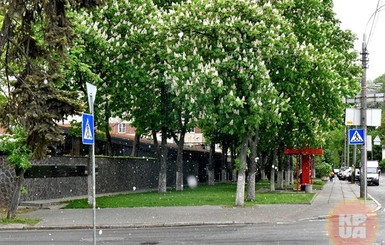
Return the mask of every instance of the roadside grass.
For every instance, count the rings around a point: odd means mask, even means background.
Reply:
[[[29,218],[19,217],[17,216],[13,218],[9,219],[6,218],[7,213],[6,210],[0,210],[0,225],[13,224],[19,224],[34,225],[40,222],[42,220],[39,218]],[[17,215],[18,215],[29,212],[31,210],[25,209],[20,209],[17,211]]]
[[[26,218],[16,217],[11,219],[4,218],[0,219],[0,225],[3,224],[3,225],[10,224],[19,224],[34,225],[40,222],[42,220],[38,218]]]
[[[165,193],[159,193],[155,191],[151,192],[122,194],[99,197],[96,198],[96,204],[97,208],[119,208],[142,207],[156,207],[179,206],[193,206],[212,205],[227,206],[231,207],[235,205],[235,201],[236,183],[225,183],[227,184],[205,185],[200,185],[195,189],[186,188],[182,191],[169,190]],[[259,181],[256,185],[256,201],[246,201],[244,206],[249,207],[260,204],[309,204],[316,193],[295,192],[293,188],[286,190],[278,190],[274,192],[270,192],[270,183],[267,181]],[[65,208],[70,209],[91,208],[86,199],[81,199],[68,202]],[[317,189],[322,188],[323,182],[314,185]]]

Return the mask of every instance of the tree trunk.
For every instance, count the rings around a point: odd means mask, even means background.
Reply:
[[[213,185],[215,184],[214,169],[214,160],[215,148],[215,144],[216,143],[212,142],[210,144],[210,152],[209,159],[207,167],[208,181],[208,185]]]
[[[107,142],[106,146],[106,150],[105,154],[108,156],[111,156],[112,154],[112,140],[110,132],[109,124],[109,120],[107,116],[106,117],[106,122],[105,120],[106,126],[105,130],[106,134]]]
[[[176,166],[176,190],[179,191],[183,191],[183,149],[185,141],[185,130],[182,130],[179,140],[177,141],[178,145],[177,159]]]
[[[284,188],[283,184],[283,180],[284,172],[281,168],[279,171],[278,169],[277,176],[277,183],[278,189],[282,189]]]
[[[270,191],[275,191],[275,169],[277,161],[277,149],[274,149],[272,160],[271,170],[270,175]]]
[[[154,130],[152,130],[153,143],[156,150],[155,151],[155,156],[160,164],[161,158],[160,160],[161,152],[159,144],[157,137],[156,131]]]
[[[167,143],[167,138],[166,131],[163,127],[162,132],[162,138],[160,148],[160,166],[159,179],[158,192],[161,193],[165,193],[167,190],[167,158],[168,154]]]
[[[266,180],[268,179],[266,174],[266,170],[265,170],[267,165],[268,159],[269,159],[267,155],[266,156],[262,156],[262,159],[260,160],[261,164],[260,169],[261,167],[261,178],[262,180]]]
[[[10,1],[7,13],[5,14],[2,25],[0,36],[0,58],[3,54],[3,50],[8,40],[9,34],[12,24],[12,20],[15,14],[21,14],[21,8],[23,8],[24,4],[23,4],[18,1],[14,0],[15,1]]]
[[[138,151],[140,143],[140,140],[141,134],[136,131],[135,134],[134,143],[133,141],[133,146],[131,154],[132,157],[137,157],[138,155]]]
[[[275,168],[273,167],[271,168],[270,177],[270,191],[275,191]]]
[[[292,156],[290,156],[290,161],[291,167],[290,165],[291,171],[291,184],[292,184],[296,183],[297,179],[295,178],[297,178],[297,174],[295,166],[294,165],[294,161],[296,159]],[[298,164],[298,162],[295,163]]]
[[[291,172],[290,161],[291,157],[289,156],[286,157],[285,172],[285,188],[288,188],[290,186],[291,182],[291,176],[290,178]]]
[[[250,165],[248,169],[248,183],[247,188],[248,186],[247,193],[247,200],[255,201],[255,184],[256,180],[257,164],[257,150],[258,138],[258,134],[256,134],[250,141]]]
[[[105,105],[104,120],[105,126],[105,130],[107,141],[105,153],[107,156],[111,156],[112,154],[112,140],[110,132],[110,128],[109,121],[111,115],[110,114],[109,103],[106,103]],[[96,129],[95,132],[96,134]]]
[[[237,185],[236,196],[235,205],[238,206],[243,206],[244,204],[245,183],[245,179],[246,177],[245,173],[247,166],[247,159],[248,139],[249,137],[247,132],[242,141],[242,143],[240,155],[240,162],[238,172]]]
[[[73,137],[71,137],[72,139],[72,144],[71,154],[72,158],[74,156],[80,156],[81,140],[81,139]]]
[[[267,180],[268,179],[266,173],[264,169],[259,170],[261,171],[261,179],[263,180]]]
[[[231,159],[229,163],[229,171],[231,179],[231,181],[235,182],[237,174],[237,172],[234,166],[235,166],[235,161],[236,155],[235,148],[234,146],[230,148],[231,155]]]
[[[7,215],[7,219],[10,219],[15,217],[16,216],[16,212],[19,204],[21,187],[22,187],[22,182],[23,184],[25,170],[23,169],[18,169],[17,168],[16,173],[15,183],[12,196],[8,210]]]
[[[228,179],[227,174],[227,154],[228,148],[227,144],[223,142],[222,145],[222,152],[221,169],[221,182],[227,182]]]
[[[278,163],[277,161],[278,168],[277,179],[277,183],[278,189],[281,189],[281,191],[284,187],[284,179],[283,181],[284,175],[284,156],[283,151],[284,147],[282,145],[278,150],[277,157]]]

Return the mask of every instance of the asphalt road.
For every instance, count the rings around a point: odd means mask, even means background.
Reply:
[[[334,238],[327,231],[328,219],[315,219],[313,220],[304,220],[299,222],[275,224],[239,225],[232,225],[210,226],[206,225],[200,226],[159,227],[145,228],[111,229],[98,230],[97,240],[97,244],[136,244],[140,245],[173,244],[216,244],[220,245],[231,244],[294,244],[338,244],[333,242]],[[93,230],[66,229],[64,230],[26,230],[0,231],[0,245],[5,244],[9,245],[30,244],[34,245],[55,244],[63,245],[70,244],[93,244]],[[384,210],[385,204],[385,174],[381,177],[379,186],[368,186],[368,192],[378,201],[382,204],[382,208],[377,213],[380,225],[377,236],[372,244],[381,245],[385,245],[385,214]]]
[[[380,244],[385,244],[385,231],[384,233],[385,227],[385,173],[381,173],[383,174],[380,177],[380,182],[379,186],[368,186],[367,188],[367,192],[377,200],[382,206],[381,210],[377,212],[380,223],[380,231],[377,240],[379,245]]]
[[[233,244],[296,244],[329,244],[329,239],[325,230],[325,220],[319,220],[315,221],[306,221],[290,224],[238,225],[214,226],[194,226],[126,229],[109,229],[98,231],[97,240],[97,244],[137,244],[141,245],[160,244],[210,244],[214,245]],[[93,244],[93,234],[92,230],[52,230],[44,231],[40,230],[30,231],[22,231],[12,231],[0,232],[0,244],[9,244],[13,245],[22,244],[29,244],[33,245],[42,244],[58,244],[62,245],[71,244]]]
[[[380,177],[380,182],[379,186],[373,186],[371,185],[367,186],[367,192],[371,195],[378,201],[380,202],[383,208],[385,208],[385,194],[384,196],[385,190],[385,173],[381,173],[383,174]]]

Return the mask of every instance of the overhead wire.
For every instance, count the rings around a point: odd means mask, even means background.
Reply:
[[[366,47],[368,47],[370,41],[374,31],[375,27],[376,24],[378,19],[378,15],[381,10],[385,9],[385,4],[382,4],[382,0],[378,0],[377,4],[376,9],[374,12],[370,17],[366,25],[365,30],[367,29],[369,22],[371,22],[371,25],[369,33],[367,40],[364,40],[365,44],[366,42]]]

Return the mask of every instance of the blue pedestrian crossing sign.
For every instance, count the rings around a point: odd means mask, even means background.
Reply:
[[[349,144],[352,145],[364,144],[364,130],[362,129],[350,129],[349,132]]]
[[[87,144],[90,145],[94,144],[94,119],[93,115],[89,114],[83,114],[82,117],[82,140],[83,144]]]

